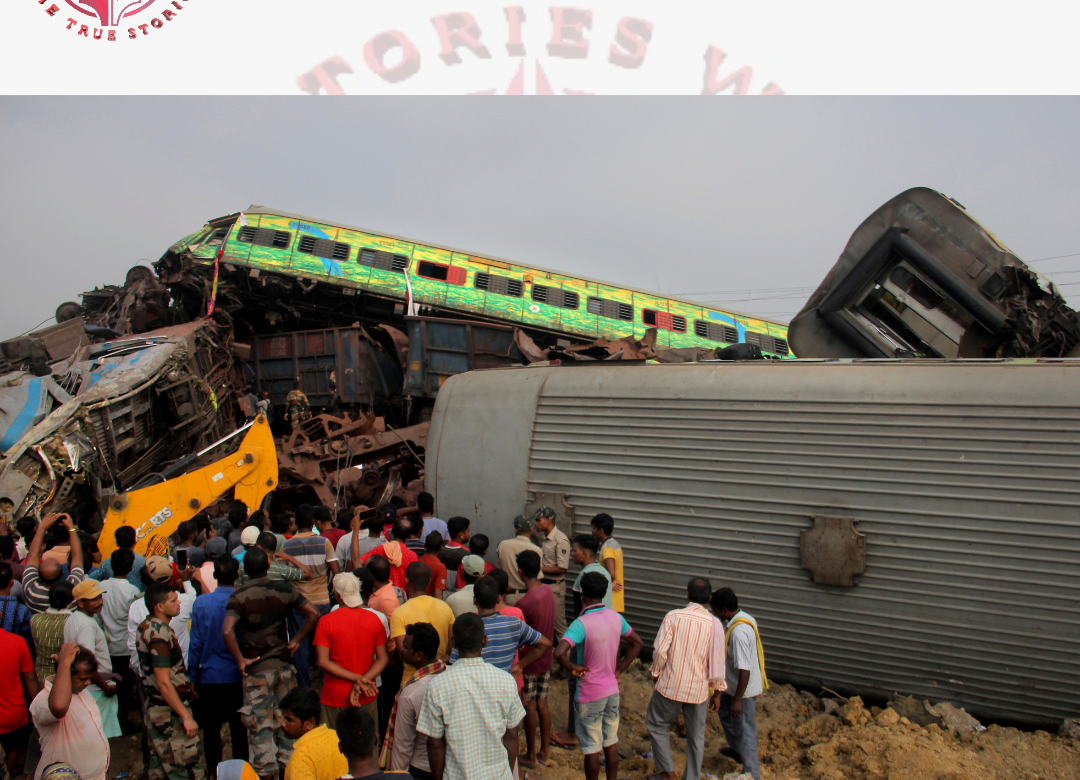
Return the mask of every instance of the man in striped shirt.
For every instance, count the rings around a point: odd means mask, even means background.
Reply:
[[[303,522],[295,534],[283,544],[281,552],[296,562],[305,572],[304,578],[294,584],[297,589],[319,612],[321,617],[329,614],[332,606],[329,595],[327,571],[334,577],[341,572],[340,564],[333,544],[323,536],[315,534],[309,523]],[[298,680],[302,686],[310,687],[310,675],[309,668],[312,636],[308,636],[299,646],[293,658],[298,671]],[[289,632],[294,634],[304,622],[304,616],[295,610],[289,614]]]
[[[484,624],[486,642],[481,655],[484,661],[515,676],[521,674],[521,669],[530,665],[544,656],[553,645],[550,640],[518,618],[500,614],[496,609],[499,597],[499,586],[493,578],[485,576],[478,579],[474,585],[473,594],[478,613]],[[533,646],[515,665],[514,658],[519,648]],[[451,655],[451,664],[457,660],[458,651],[455,647]]]
[[[652,673],[656,680],[656,686],[647,711],[646,726],[650,736],[657,779],[676,780],[675,766],[672,758],[668,728],[682,712],[686,729],[686,767],[682,780],[700,780],[704,748],[706,713],[718,711],[721,692],[726,689],[724,652],[725,640],[723,626],[708,608],[712,596],[711,585],[707,579],[698,577],[689,581],[687,591],[689,603],[685,608],[673,610],[666,615],[655,638]],[[710,695],[710,683],[715,691]]]

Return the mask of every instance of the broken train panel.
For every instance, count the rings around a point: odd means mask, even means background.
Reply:
[[[85,516],[100,515],[107,497],[132,487],[170,463],[233,430],[236,420],[236,390],[240,381],[232,350],[231,332],[205,320],[88,346],[59,367],[64,372],[49,378],[71,397],[26,432],[6,452],[0,477],[0,512],[13,521],[31,512],[66,511]]]

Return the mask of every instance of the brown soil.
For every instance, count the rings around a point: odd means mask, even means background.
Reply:
[[[985,731],[958,736],[934,723],[923,727],[897,714],[893,709],[865,708],[857,697],[846,704],[826,701],[788,686],[774,685],[758,702],[759,749],[764,780],[1080,780],[1080,740],[1039,731],[1031,732],[991,725]],[[651,759],[641,757],[651,749],[643,721],[653,686],[646,667],[637,662],[621,679],[620,778],[641,778],[654,771]],[[726,743],[716,715],[709,715],[704,772],[719,780],[726,774],[740,771],[739,765],[717,753]],[[124,771],[137,778],[142,770],[138,735],[112,740],[111,780]],[[540,767],[544,780],[577,780],[583,776],[580,752],[550,747],[551,768]],[[565,728],[567,708],[566,680],[553,680],[549,702],[555,731]],[[680,721],[672,728],[677,770],[681,776],[685,732]]]
[[[934,723],[922,728],[890,709],[865,708],[858,698],[836,708],[838,714],[827,714],[818,698],[785,685],[774,685],[759,699],[757,720],[763,780],[1051,780],[1080,780],[1080,740],[1039,731],[1027,732],[991,725],[983,732],[958,737]],[[647,667],[637,663],[621,678],[620,777],[639,779],[654,771],[651,760],[640,757],[651,749],[644,722],[653,687]],[[717,753],[727,743],[716,715],[709,715],[706,737],[706,758],[703,771],[718,779],[741,770],[741,766]],[[551,747],[552,768],[541,767],[544,780],[574,780],[583,776],[580,752]],[[550,704],[556,731],[565,728],[567,707],[566,681],[552,681]],[[684,731],[680,720],[672,729],[673,750],[680,777],[683,769]]]

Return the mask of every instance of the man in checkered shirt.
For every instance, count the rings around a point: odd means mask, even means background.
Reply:
[[[511,780],[518,753],[518,727],[525,715],[514,678],[506,672],[484,661],[481,654],[486,641],[484,623],[478,615],[467,613],[457,618],[453,626],[453,640],[460,657],[448,670],[434,677],[425,695],[416,729],[429,737],[428,752],[432,774],[445,780]]]

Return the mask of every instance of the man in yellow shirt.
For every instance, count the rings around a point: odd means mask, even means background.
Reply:
[[[625,588],[623,565],[623,551],[618,541],[612,537],[614,525],[613,517],[605,513],[599,513],[591,521],[593,535],[600,540],[599,562],[603,565],[610,575],[612,583],[612,608],[619,613],[623,613],[625,608],[624,603]]]
[[[390,621],[390,636],[400,650],[407,626],[416,623],[430,623],[439,635],[438,659],[443,658],[449,650],[449,639],[454,617],[453,611],[444,601],[428,596],[426,590],[431,577],[430,566],[420,561],[410,563],[406,570],[406,580],[408,600],[394,611]],[[416,670],[412,665],[406,664],[402,677],[402,682],[408,681]]]
[[[339,739],[336,732],[320,722],[321,706],[319,694],[307,687],[295,687],[281,700],[282,726],[288,737],[294,740],[293,751],[285,769],[284,780],[334,780],[348,774],[349,765],[339,748]]]

